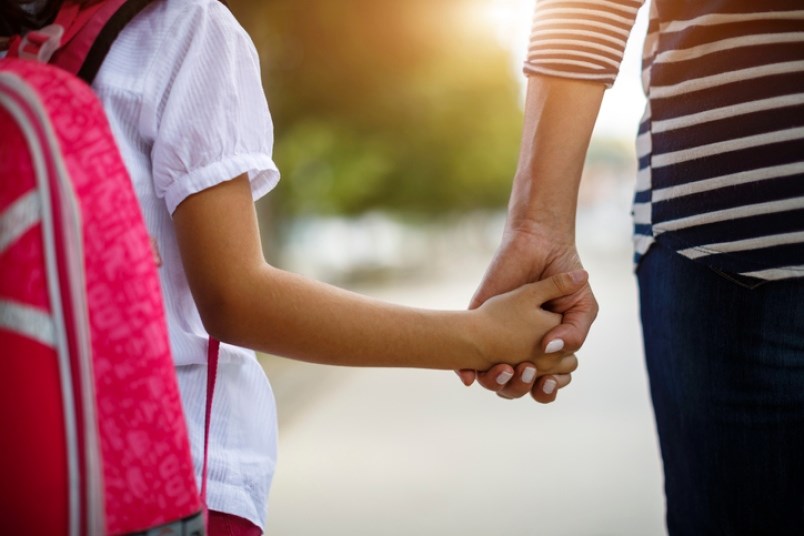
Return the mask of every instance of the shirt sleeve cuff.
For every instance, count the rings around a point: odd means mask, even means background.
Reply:
[[[559,68],[526,62],[522,70],[526,76],[533,76],[540,75],[573,80],[584,81],[603,84],[609,90],[614,83],[616,78],[616,73],[604,72],[599,73],[587,72],[576,72]]]
[[[278,182],[280,173],[271,157],[263,153],[240,154],[192,171],[176,179],[173,184],[165,193],[164,197],[168,211],[172,215],[179,204],[189,196],[227,181],[246,173],[249,177],[253,200],[257,200],[273,189]]]

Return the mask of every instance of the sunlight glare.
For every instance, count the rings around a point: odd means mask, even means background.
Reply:
[[[534,4],[534,0],[476,0],[467,8],[468,12],[474,23],[490,29],[500,44],[511,52],[513,62],[516,64],[517,71],[521,71],[521,65],[525,58]]]
[[[617,81],[613,87],[607,91],[595,130],[597,135],[629,138],[633,136],[642,113],[644,98],[639,81],[640,71],[641,47],[647,23],[647,11],[642,9],[635,25]],[[527,55],[528,44],[535,5],[535,0],[472,0],[466,7],[467,24],[486,29],[492,33],[499,44],[509,52],[512,71],[522,85],[523,103],[526,78],[522,73],[522,68]]]

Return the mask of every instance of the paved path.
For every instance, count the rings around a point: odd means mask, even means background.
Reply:
[[[636,296],[627,243],[612,244],[605,238],[589,236],[590,245],[581,249],[602,309],[580,357],[581,366],[571,387],[562,391],[557,403],[545,407],[525,400],[504,401],[478,388],[465,389],[451,372],[339,369],[272,359],[265,362],[275,387],[280,411],[280,460],[270,500],[268,534],[275,536],[459,536],[602,535],[649,536],[664,534],[661,470],[638,331]],[[482,261],[462,265],[447,281],[369,290],[380,297],[421,306],[464,307],[484,269]]]

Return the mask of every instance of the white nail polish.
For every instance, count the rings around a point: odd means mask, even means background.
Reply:
[[[548,395],[552,394],[552,393],[555,389],[558,383],[554,380],[550,379],[546,380],[543,386],[543,392]]]
[[[510,372],[507,371],[505,372],[500,373],[496,379],[496,381],[499,385],[503,385],[507,383],[513,376],[514,375]]]
[[[532,367],[527,367],[524,371],[522,375],[521,379],[523,383],[531,383],[535,377],[536,373],[536,369]]]
[[[559,351],[564,348],[564,341],[561,339],[557,339],[550,341],[547,345],[545,349],[545,353],[554,353]]]

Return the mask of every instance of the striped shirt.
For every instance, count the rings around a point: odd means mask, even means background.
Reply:
[[[634,203],[635,262],[658,240],[680,253],[718,270],[764,280],[804,277],[804,2],[800,0],[653,0],[643,56],[643,84],[648,101],[637,139],[639,166]],[[524,72],[612,84],[642,0],[538,0]]]

